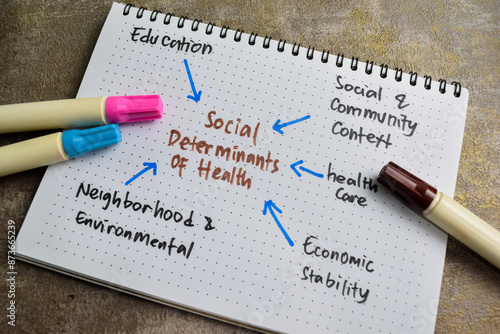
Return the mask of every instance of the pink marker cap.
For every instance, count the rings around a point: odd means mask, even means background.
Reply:
[[[163,104],[159,95],[138,95],[136,96],[118,96],[108,97],[106,100],[106,116],[109,123],[124,123],[160,119],[163,114]]]

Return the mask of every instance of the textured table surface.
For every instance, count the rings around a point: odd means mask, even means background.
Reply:
[[[405,72],[415,71],[421,76],[426,74],[435,79],[444,78],[449,82],[458,81],[470,91],[470,97],[455,199],[500,230],[500,108],[500,2],[487,0],[411,1],[378,0],[355,1],[331,1],[321,0],[273,1],[209,0],[205,1],[141,0],[136,5],[237,29],[311,46],[352,57],[403,68]],[[111,1],[1,0],[0,5],[0,104],[71,98],[75,96],[100,31],[111,5]],[[11,330],[23,333],[76,332],[201,333],[251,333],[249,330],[147,301],[24,263],[18,262],[16,288],[16,328],[9,328],[6,317],[7,285],[3,283],[0,289],[1,312],[0,331]],[[449,238],[440,300],[422,311],[423,318],[437,314],[436,333],[500,333],[500,271],[454,240]],[[5,280],[7,269],[7,224],[10,219],[20,228],[45,169],[41,168],[0,179],[0,257],[1,279]],[[33,133],[0,135],[0,146],[32,137]]]

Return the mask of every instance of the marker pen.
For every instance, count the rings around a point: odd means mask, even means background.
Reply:
[[[446,195],[392,162],[389,162],[381,171],[377,180],[382,185],[410,208],[420,213],[443,230],[464,244],[494,265],[500,269],[500,232]]]
[[[118,125],[113,124],[82,130],[71,130],[55,133],[32,139],[0,147],[0,177],[11,174],[63,161],[80,156],[90,151],[117,143],[121,141],[121,134]]]
[[[16,104],[0,106],[0,133],[6,133],[36,130],[95,126],[113,123],[121,123],[143,121],[162,118],[163,112],[163,104],[159,95],[140,95],[138,96],[125,96],[103,97],[83,98]]]

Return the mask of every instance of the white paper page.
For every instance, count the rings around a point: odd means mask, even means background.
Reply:
[[[254,46],[248,43],[254,36],[173,17],[167,25],[161,13],[153,23],[149,10],[137,19],[137,7],[124,16],[124,5],[115,3],[102,30],[77,97],[149,94],[161,94],[166,112],[161,120],[121,125],[123,142],[48,169],[17,239],[19,254],[27,260],[160,301],[267,330],[292,333],[356,333],[360,332],[431,333],[434,329],[447,236],[396,200],[375,182],[380,168],[392,160],[453,196],[469,92],[463,88],[460,98],[453,96],[453,86],[447,85],[445,95],[439,92],[436,81],[428,91],[419,77],[415,86],[410,85],[410,75],[405,73],[399,83],[390,69],[386,79],[380,78],[380,68],[374,65],[372,75],[365,74],[365,64],[360,62],[356,71],[351,70],[349,58],[339,68],[333,55],[323,64],[320,51],[307,60],[308,48],[300,48],[298,56],[292,54],[292,45],[284,45],[256,36]],[[144,163],[157,163],[156,176],[151,169],[125,184],[145,168]],[[272,128],[278,119],[285,124],[282,135]],[[202,94],[198,103],[191,99],[193,87]]]

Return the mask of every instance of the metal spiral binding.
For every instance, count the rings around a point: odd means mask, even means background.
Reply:
[[[341,53],[337,54],[336,65],[337,67],[341,67],[343,66],[344,54],[339,54]]]
[[[178,28],[182,28],[184,27],[185,21],[188,18],[184,16],[181,16],[178,21],[177,26]]]
[[[386,78],[387,76],[388,69],[388,65],[384,64],[381,64],[381,70],[380,75],[382,78]]]
[[[358,58],[356,58],[352,57],[351,64],[350,68],[352,69],[350,70],[356,71],[358,67]]]
[[[171,19],[173,16],[173,14],[169,13],[168,12],[165,16],[163,23],[166,25],[170,24]]]
[[[417,72],[409,71],[409,84],[416,87],[418,78]],[[454,86],[453,96],[460,97],[461,93],[461,83],[454,81],[450,84]],[[427,90],[431,90],[432,80],[431,76],[423,75],[424,80],[423,87]],[[388,72],[388,64],[380,64],[380,78],[387,78]],[[365,72],[368,76],[373,74],[373,61],[366,60]],[[441,94],[446,94],[446,79],[438,79],[439,85],[438,89]],[[394,80],[401,83],[403,76],[403,69],[396,67]],[[328,63],[330,56],[330,50],[323,50],[320,59],[322,63]],[[335,62],[336,67],[342,67],[344,64],[344,54],[338,53]],[[305,56],[309,60],[313,60],[316,48],[309,46]],[[301,48],[300,43],[294,43],[291,52],[292,56],[298,56]],[[285,52],[286,40],[280,39],[277,45],[277,52]],[[266,49],[270,48],[272,37],[266,35],[261,46]],[[351,60],[350,69],[354,71],[358,71],[358,58],[352,57]],[[255,45],[258,35],[252,32],[248,38],[248,44],[252,46]],[[222,26],[219,35],[220,38],[226,38],[230,28],[227,26]],[[204,34],[211,35],[216,24],[209,22],[206,27]],[[244,31],[239,29],[235,31],[234,38],[234,42],[240,42]],[[146,7],[139,7],[136,14],[136,19],[141,19],[147,9]],[[149,18],[153,23],[157,20],[158,14],[162,14],[162,11],[153,10]],[[170,13],[166,13],[162,24],[169,25],[174,15]],[[129,15],[131,8],[136,6],[130,3],[125,5],[123,12],[124,16]],[[187,17],[181,16],[177,22],[177,28],[183,28]],[[191,31],[198,31],[200,20],[193,20],[191,27]]]
[[[403,72],[402,68],[397,68],[396,66],[395,70],[396,74],[395,72],[395,79],[397,82],[401,82],[402,80],[402,76]]]
[[[209,22],[206,29],[205,33],[208,35],[211,35],[213,31],[214,24],[211,22]]]
[[[267,36],[266,34],[266,38],[265,36],[263,43],[263,48],[268,49],[270,46],[271,36]]]
[[[255,46],[256,37],[258,36],[257,34],[252,32],[249,38],[249,42],[248,40],[249,45],[253,46],[254,44]]]
[[[460,97],[461,93],[461,84],[458,82],[454,81],[450,84],[453,85],[455,87],[454,90],[454,96],[456,97]]]
[[[431,76],[425,75],[424,78],[425,79],[424,86],[425,89],[430,90],[431,88],[431,84],[432,80]]]
[[[443,94],[446,93],[446,80],[444,79],[439,79],[439,92]]]
[[[371,61],[367,60],[366,62],[365,73],[369,75],[372,74],[373,70],[373,61]]]
[[[238,29],[235,34],[234,39],[235,42],[239,42],[241,41],[241,37],[243,33],[243,30]]]
[[[283,52],[286,44],[286,40],[283,40],[281,38],[278,44],[277,51],[279,52]]]
[[[125,16],[127,16],[130,12],[130,8],[132,7],[136,7],[132,4],[128,3],[128,5],[127,3],[124,9],[123,14]]]
[[[192,24],[191,29],[193,32],[198,31],[199,24],[202,22],[199,20],[194,20]]]
[[[140,7],[138,10],[136,17],[139,19],[143,17],[144,11],[147,9],[144,7]]]
[[[416,86],[417,80],[418,77],[417,72],[415,72],[411,71],[410,73],[409,71],[410,77],[410,81],[409,81],[411,86]]]
[[[312,60],[314,55],[315,48],[313,47],[308,47],[308,48],[307,52],[306,57],[308,60]]]
[[[155,22],[157,18],[157,16],[160,12],[161,13],[160,11],[156,10],[154,10],[151,15],[150,20],[151,22]]]
[[[321,58],[321,60],[323,63],[327,63],[329,58],[329,50],[323,50]]]
[[[227,36],[227,32],[229,28],[228,26],[223,26],[221,29],[219,36],[221,38],[226,38]]]

